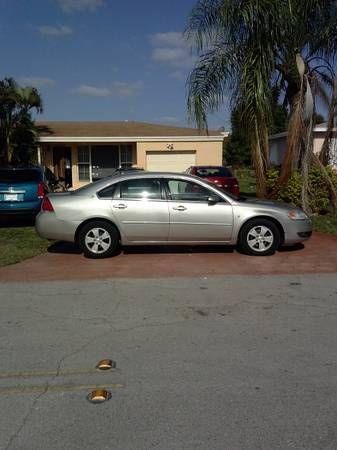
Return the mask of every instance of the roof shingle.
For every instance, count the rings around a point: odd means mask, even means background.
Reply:
[[[145,137],[162,137],[211,136],[221,136],[221,131],[210,130],[208,134],[204,131],[200,131],[195,128],[188,128],[138,122],[128,121],[111,122],[85,121],[38,121],[36,124],[38,128],[40,136],[46,137],[50,136],[59,137]]]

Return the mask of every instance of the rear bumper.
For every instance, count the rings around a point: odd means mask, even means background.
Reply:
[[[78,224],[71,222],[58,219],[54,212],[40,212],[36,218],[35,226],[36,230],[40,237],[52,240],[61,240],[65,241],[74,242],[75,238],[75,234]]]
[[[17,215],[32,214],[36,215],[39,211],[41,206],[41,200],[37,200],[39,201],[25,202],[0,202],[0,215],[10,215]]]

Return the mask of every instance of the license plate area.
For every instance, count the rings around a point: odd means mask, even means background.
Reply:
[[[14,194],[10,193],[12,194],[4,194],[4,201],[18,201],[18,194]]]

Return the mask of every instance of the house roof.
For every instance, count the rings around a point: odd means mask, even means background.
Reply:
[[[212,140],[212,138],[223,139],[225,135],[220,131],[209,130],[208,134],[195,128],[188,128],[138,122],[128,121],[111,122],[77,121],[40,121],[36,123],[38,128],[41,142],[53,142],[63,140],[77,141],[81,140],[86,141],[91,140],[95,141],[99,140],[106,141],[110,139],[125,140],[129,140],[133,141],[148,138],[160,138],[164,139],[181,138],[194,138],[198,140]]]
[[[327,130],[327,123],[316,124],[313,130],[315,132],[326,132]],[[274,140],[283,138],[287,136],[289,132],[285,131],[270,136],[269,139],[270,140]],[[332,132],[333,131],[337,131],[337,128],[333,128]]]

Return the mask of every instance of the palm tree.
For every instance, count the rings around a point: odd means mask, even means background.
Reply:
[[[37,114],[42,112],[42,99],[36,88],[30,87],[21,87],[11,78],[6,78],[0,81],[0,141],[2,157],[4,164],[11,163],[15,146],[15,139],[19,136],[29,136],[30,142],[33,142],[32,136],[34,135],[34,124],[31,117],[32,110],[36,110]]]
[[[241,122],[251,146],[252,160],[256,172],[258,196],[266,195],[266,172],[269,160],[268,147],[268,133],[271,122],[271,107],[275,88],[279,91],[290,114],[290,133],[299,133],[299,129],[294,122],[294,115],[298,109],[300,90],[307,92],[296,67],[296,55],[300,55],[306,65],[315,63],[315,70],[310,70],[315,79],[315,96],[327,94],[321,84],[330,84],[333,71],[331,60],[337,49],[336,0],[200,0],[190,14],[187,29],[187,35],[199,55],[198,62],[187,80],[188,94],[188,109],[190,116],[200,128],[207,128],[207,114],[217,109],[222,105],[225,95],[230,92],[232,104],[241,110]],[[293,159],[288,146],[286,158]],[[287,172],[293,169],[288,167]]]

